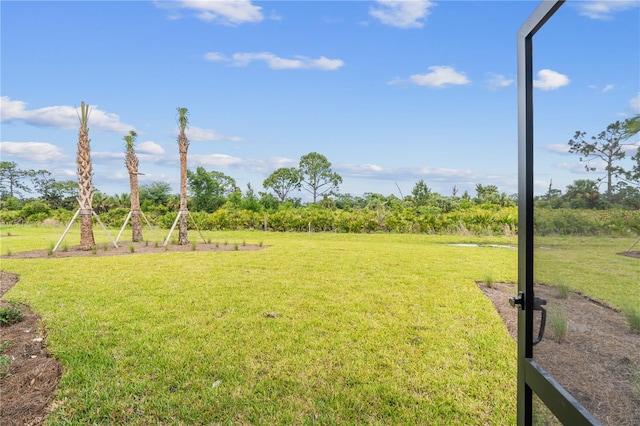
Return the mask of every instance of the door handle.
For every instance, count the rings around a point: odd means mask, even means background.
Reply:
[[[532,344],[535,345],[541,342],[544,334],[546,323],[547,312],[542,306],[547,304],[547,300],[534,295],[533,305],[533,309],[541,311],[541,322],[537,338],[533,340]],[[525,305],[524,301],[525,297],[525,293],[521,290],[517,296],[509,297],[509,302],[512,307],[519,305],[520,309],[525,309]]]
[[[541,322],[537,338],[533,340],[532,345],[536,345],[541,342],[544,334],[546,322],[547,312],[542,306],[547,304],[547,300],[536,296],[534,298],[534,307],[533,305],[534,310],[541,310]]]

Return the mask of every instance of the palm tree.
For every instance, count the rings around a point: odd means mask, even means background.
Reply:
[[[139,195],[138,172],[139,159],[135,153],[135,143],[137,135],[135,131],[131,130],[128,135],[124,136],[125,146],[126,150],[125,163],[129,173],[130,189],[131,222],[132,228],[132,242],[138,242],[143,240],[142,229],[140,205]]]
[[[189,142],[186,136],[185,131],[188,126],[188,109],[183,107],[177,108],[178,114],[179,133],[178,138],[178,143],[180,158],[180,212],[179,210],[180,219],[178,241],[179,245],[184,245],[189,244],[187,232],[187,154]]]
[[[81,102],[80,112],[79,117],[80,121],[80,125],[77,148],[77,164],[78,186],[78,199],[80,206],[81,234],[80,245],[80,249],[85,250],[90,250],[95,244],[94,236],[92,226],[92,216],[93,212],[92,208],[93,198],[92,171],[92,166],[90,152],[90,140],[88,136],[88,128],[87,126],[90,109],[84,102]]]

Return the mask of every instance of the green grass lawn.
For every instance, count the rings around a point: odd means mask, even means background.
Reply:
[[[636,311],[640,316],[640,260],[616,254],[627,250],[636,238],[586,237],[537,237],[534,239],[536,247],[534,258],[535,265],[534,274],[536,282],[560,286],[567,286],[570,290],[582,293],[624,311]]]
[[[515,424],[516,384],[516,347],[492,305],[474,283],[490,274],[495,281],[516,281],[516,249],[453,247],[445,243],[482,243],[515,244],[515,238],[404,235],[284,234],[253,232],[206,233],[214,241],[269,245],[260,251],[162,253],[113,257],[42,259],[2,259],[2,269],[20,274],[22,280],[4,298],[26,302],[45,319],[49,350],[63,363],[64,373],[50,423],[211,424]],[[32,249],[45,249],[61,235],[62,228],[2,227],[0,241],[2,254]],[[77,229],[67,238],[72,246],[79,242]],[[99,244],[107,240],[100,228],[94,229]]]

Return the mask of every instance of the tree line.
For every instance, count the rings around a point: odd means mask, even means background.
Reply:
[[[123,138],[125,145],[125,164],[129,172],[131,192],[109,196],[93,188],[83,196],[79,195],[81,171],[90,178],[90,157],[78,156],[79,181],[56,181],[48,170],[27,170],[12,162],[0,161],[0,221],[5,222],[27,222],[46,217],[66,217],[66,213],[56,211],[74,211],[82,201],[90,201],[91,210],[103,216],[108,215],[106,221],[115,224],[128,210],[139,214],[131,215],[134,241],[141,240],[140,214],[148,213],[157,224],[164,226],[172,213],[186,211],[211,215],[221,211],[228,212],[247,211],[252,218],[248,227],[258,227],[266,217],[278,217],[276,213],[293,209],[316,212],[320,209],[349,212],[401,213],[403,218],[431,217],[430,221],[413,220],[414,225],[398,226],[377,220],[362,229],[401,232],[405,229],[450,230],[453,225],[442,218],[456,212],[484,210],[489,211],[513,208],[517,205],[517,196],[501,193],[495,185],[476,184],[474,197],[466,191],[460,195],[455,185],[448,197],[434,192],[423,179],[416,182],[408,196],[368,193],[358,196],[338,192],[343,178],[332,169],[329,160],[320,153],[312,152],[302,156],[297,167],[276,169],[261,183],[265,191],[256,192],[250,183],[244,192],[238,187],[234,178],[221,172],[198,167],[194,171],[186,168],[188,112],[186,108],[178,108],[178,142],[181,159],[180,195],[172,193],[169,183],[159,182],[138,186],[137,181],[138,160],[135,154],[136,133],[132,131]],[[636,117],[609,125],[606,130],[588,140],[585,132],[577,132],[569,142],[569,151],[580,155],[580,160],[590,172],[604,168],[605,176],[601,180],[580,179],[567,186],[564,193],[550,182],[546,194],[536,197],[536,207],[555,209],[617,209],[640,210],[640,148],[632,157],[632,166],[626,169],[620,165],[626,154],[624,141],[638,133],[640,118]],[[86,127],[87,114],[81,116],[79,138],[88,138]],[[301,191],[309,192],[313,201],[305,204],[296,195]],[[472,226],[484,223],[485,219],[476,217],[464,223]],[[517,227],[517,221],[498,222],[497,229],[504,225]],[[290,224],[272,228],[296,229],[303,225]],[[188,218],[183,214],[179,218],[182,223]],[[599,187],[606,181],[604,192]]]

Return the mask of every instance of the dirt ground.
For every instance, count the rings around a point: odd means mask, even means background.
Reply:
[[[603,304],[577,293],[570,293],[567,299],[561,299],[555,287],[535,285],[536,295],[547,300],[546,308],[549,313],[556,308],[567,312],[567,330],[565,340],[559,343],[555,338],[549,314],[543,339],[534,349],[534,359],[547,371],[604,425],[640,425],[640,333],[632,331],[623,314]],[[494,283],[491,288],[480,282],[479,287],[493,303],[513,338],[517,339],[517,309],[512,308],[508,302],[509,297],[517,294],[516,284]],[[539,324],[539,316],[534,319]]]
[[[22,307],[23,319],[18,323],[0,328],[0,343],[11,345],[2,353],[11,361],[0,377],[0,425],[41,425],[48,412],[48,406],[57,388],[62,369],[60,363],[49,355],[46,349],[45,331],[40,326],[40,318],[26,307]],[[6,272],[0,270],[0,297],[20,279],[17,275]],[[1,300],[0,306],[9,306],[8,302]]]
[[[562,343],[556,342],[549,321],[543,341],[534,348],[534,358],[605,425],[640,425],[640,333],[631,331],[623,315],[615,310],[579,294],[571,293],[567,299],[559,299],[556,288],[538,285],[535,293],[549,301],[548,307],[562,305],[568,314],[568,330],[566,338]],[[49,411],[62,371],[61,365],[46,352],[46,330],[42,328],[39,317],[25,306],[23,320],[19,323],[1,328],[1,342],[8,342],[11,346],[3,353],[11,359],[4,376],[0,378],[1,399],[0,410],[0,425],[41,425]],[[12,254],[12,258],[52,258],[82,256],[132,255],[170,251],[193,251],[193,246],[171,245],[167,248],[141,243],[133,246],[126,244],[117,249],[111,245],[93,251],[81,251],[76,246],[50,254],[45,250]],[[507,299],[516,293],[516,284],[496,283],[489,287],[479,282],[479,287],[493,303],[502,318],[509,333],[515,338],[517,334],[517,310],[510,307]],[[210,244],[198,243],[195,251],[257,250],[265,247],[253,245]],[[18,282],[19,276],[0,270],[0,297]],[[0,306],[7,306],[8,302],[0,299]]]

